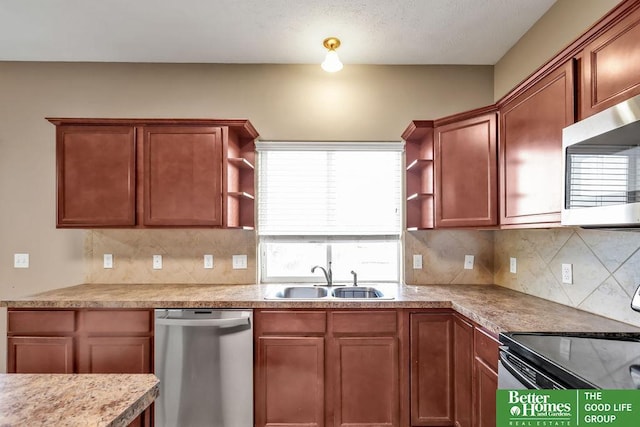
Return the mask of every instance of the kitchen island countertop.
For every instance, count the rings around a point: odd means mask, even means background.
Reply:
[[[92,426],[126,426],[145,410],[158,396],[158,379],[151,374],[0,374],[0,426],[19,426],[54,425],[59,427]]]
[[[266,300],[265,296],[272,292],[275,285],[132,284],[83,284],[50,291],[22,298],[2,301],[0,305],[11,308],[185,308],[189,307],[298,309],[321,308],[344,309],[402,308],[411,309],[451,308],[494,333],[506,331],[591,332],[640,332],[640,328],[536,297],[494,285],[395,285],[396,299],[383,301],[369,300]],[[632,310],[626,306],[619,309]]]

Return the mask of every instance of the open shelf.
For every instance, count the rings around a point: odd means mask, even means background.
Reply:
[[[240,168],[247,169],[251,169],[251,170],[255,169],[254,165],[248,160],[244,158],[233,157],[229,158],[228,157],[228,162]]]
[[[429,167],[433,164],[433,160],[427,159],[415,159],[407,165],[406,170],[409,172],[419,172],[423,170],[425,168]]]
[[[246,192],[228,192],[228,195],[232,197],[235,197],[253,200],[256,198],[253,195]]]

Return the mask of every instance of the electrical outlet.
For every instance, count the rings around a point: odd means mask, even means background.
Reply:
[[[510,257],[510,273],[514,273],[513,274],[517,273],[517,259],[514,257]]]
[[[103,254],[103,268],[106,269],[112,269],[113,267],[113,255],[111,254]]]
[[[422,269],[423,265],[423,259],[421,254],[414,254],[413,257],[413,269]]]
[[[464,269],[467,269],[472,270],[474,265],[474,256],[472,255],[465,255],[464,265]]]
[[[232,255],[232,268],[235,269],[247,269],[247,255]]]
[[[29,268],[29,254],[27,253],[15,253],[14,256],[14,268]]]
[[[206,269],[213,269],[214,263],[214,259],[212,254],[205,254],[203,258],[203,267]]]
[[[573,283],[572,276],[572,264],[562,264],[562,283],[567,284],[571,284]]]
[[[163,268],[163,262],[162,255],[153,255],[152,260],[152,267],[154,270],[158,270]]]

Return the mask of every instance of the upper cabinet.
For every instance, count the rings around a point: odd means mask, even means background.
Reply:
[[[247,120],[181,120],[77,119],[48,119],[57,126],[57,226],[82,228],[105,227],[209,227],[252,228],[254,224],[254,142],[258,134]]]
[[[574,122],[574,106],[573,61],[570,61],[548,74],[521,94],[503,104],[500,108],[500,145],[499,143],[501,225],[536,224],[560,223],[562,184],[562,129]]]
[[[90,227],[113,226],[132,226],[136,223],[135,212],[136,193],[135,178],[136,154],[135,129],[130,126],[101,126],[97,125],[87,126],[63,125],[57,127],[57,144],[56,148],[57,168],[57,223],[59,227],[85,226]]]
[[[636,9],[585,46],[581,54],[582,67],[581,72],[582,83],[581,88],[580,119],[585,118],[640,93],[640,74],[638,70],[640,63],[640,5],[635,5]]]
[[[490,108],[472,112],[446,120],[446,125],[444,119],[437,121],[434,136],[435,228],[496,226],[498,222],[497,193],[497,124],[495,108]]]

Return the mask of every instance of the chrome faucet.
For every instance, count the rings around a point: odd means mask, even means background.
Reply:
[[[357,273],[353,270],[351,270],[351,274],[353,275],[353,286],[358,286],[357,283]]]
[[[327,286],[332,286],[332,277],[331,262],[329,262],[329,265],[328,270],[321,266],[317,265],[313,267],[312,266],[311,273],[314,273],[317,268],[320,268],[324,274],[325,278],[327,282]]]

